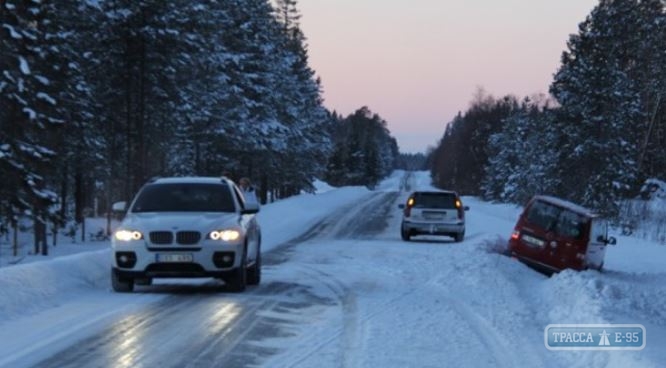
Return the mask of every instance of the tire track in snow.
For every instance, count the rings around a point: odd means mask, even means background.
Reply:
[[[357,297],[351,288],[342,281],[331,274],[309,265],[300,265],[304,272],[309,274],[311,282],[321,284],[327,287],[336,298],[336,304],[342,315],[343,324],[323,331],[312,332],[300,337],[301,340],[318,342],[307,349],[300,349],[295,352],[288,352],[282,355],[278,355],[281,367],[296,367],[300,366],[337,342],[342,343],[338,348],[339,361],[343,367],[356,367],[361,366],[360,356],[365,349],[365,326],[374,318],[395,308],[398,302],[423,289],[425,285],[405,291],[364,312],[360,312],[357,303]]]
[[[502,336],[491,323],[467,306],[464,305],[459,301],[444,294],[444,298],[455,313],[463,317],[464,321],[470,325],[472,332],[484,345],[491,354],[494,359],[493,365],[496,367],[502,367],[509,368],[520,367],[524,362],[520,359],[516,359],[515,353],[510,345],[506,343]]]
[[[384,193],[372,192],[362,197],[359,201],[361,204],[355,203],[341,208],[332,213],[313,225],[301,235],[295,238],[278,245],[264,254],[264,264],[269,266],[279,264],[288,260],[291,252],[294,247],[307,242],[315,238],[320,239],[326,239],[335,236],[340,236],[338,233],[351,224],[360,213],[367,211],[373,212],[372,206],[382,198]]]

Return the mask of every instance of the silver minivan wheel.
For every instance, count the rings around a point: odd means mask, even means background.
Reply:
[[[402,240],[406,241],[410,241],[410,237],[411,239],[410,233],[408,229],[405,229],[404,225],[401,225],[401,236]]]

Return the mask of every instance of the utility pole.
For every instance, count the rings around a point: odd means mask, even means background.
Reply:
[[[642,150],[641,149],[640,157],[638,163],[638,173],[642,172],[641,171],[644,159],[647,152],[650,139],[656,120],[656,116],[660,106],[661,100],[661,95],[658,95],[657,102],[649,122],[648,130],[646,134]]]

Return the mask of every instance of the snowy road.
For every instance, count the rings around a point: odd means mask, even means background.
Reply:
[[[343,208],[333,213],[300,237],[285,243],[265,254],[265,282],[243,294],[224,294],[224,286],[213,280],[203,285],[164,282],[150,287],[139,287],[137,293],[165,294],[169,296],[109,322],[109,326],[37,363],[38,367],[185,367],[246,366],[259,363],[275,353],[275,349],[261,347],[257,342],[289,335],[294,322],[315,309],[338,305],[346,311],[351,294],[347,287],[313,267],[305,265],[288,265],[291,272],[306,278],[308,282],[283,281],[271,275],[272,270],[284,267],[295,248],[337,239],[358,239],[371,238],[385,230],[387,215],[394,210],[398,192],[375,192],[365,197],[361,205],[355,204],[350,208]],[[324,294],[318,295],[311,290],[325,284]]]
[[[108,293],[108,276],[71,300],[37,314],[29,325],[24,317],[4,323],[0,332],[0,366],[73,367],[414,367],[656,367],[665,360],[666,326],[664,272],[637,274],[609,254],[608,272],[564,272],[550,278],[488,250],[512,229],[518,209],[512,206],[492,205],[466,197],[465,204],[469,206],[466,241],[456,244],[450,238],[424,237],[412,242],[401,242],[399,235],[400,212],[396,207],[408,195],[397,186],[359,194],[305,226],[297,238],[279,243],[265,252],[263,283],[240,294],[226,293],[222,284],[213,281],[161,280],[151,287],[138,287],[136,293],[127,295]],[[552,352],[543,347],[543,328],[550,323],[641,323],[646,325],[649,345],[641,352]],[[39,329],[31,334],[18,334],[15,342],[7,331],[17,331],[22,327]],[[410,188],[424,187],[417,175],[407,183]]]

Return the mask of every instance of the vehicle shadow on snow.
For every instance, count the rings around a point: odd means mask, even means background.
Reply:
[[[410,238],[409,242],[418,243],[443,243],[460,244],[467,243],[476,239],[483,235],[482,233],[475,233],[466,235],[462,242],[458,243],[451,237],[443,235],[414,235]]]
[[[332,297],[322,295],[318,295],[312,286],[303,284],[279,281],[268,281],[256,286],[248,286],[244,292],[236,292],[232,291],[221,281],[213,280],[203,283],[187,283],[179,280],[171,282],[167,280],[160,280],[154,285],[136,286],[135,293],[150,294],[187,295],[226,295],[230,296],[239,295],[270,297],[275,301],[287,301],[292,302],[296,305],[329,305],[336,304]]]
[[[180,281],[176,282],[172,282],[165,280],[159,280],[158,282],[151,285],[136,285],[135,288],[134,293],[144,293],[148,294],[152,293],[157,294],[216,294],[222,292],[232,294],[240,294],[238,293],[234,293],[224,282],[216,280],[211,280],[204,283],[198,283],[194,281],[191,283],[187,283]],[[257,287],[252,286],[248,286],[246,291],[251,291]]]
[[[452,238],[444,236],[439,237],[435,236],[431,236],[427,235],[429,236],[412,236],[408,242],[406,240],[406,243],[427,243],[432,244],[436,243],[445,244],[449,243],[452,244],[456,244],[455,240]]]

